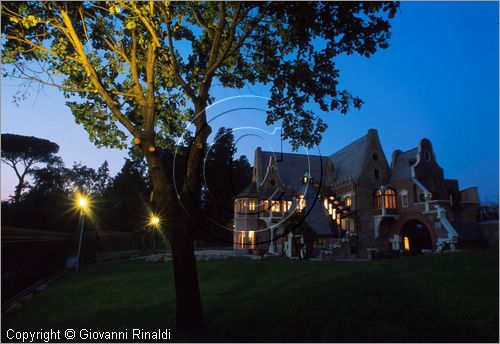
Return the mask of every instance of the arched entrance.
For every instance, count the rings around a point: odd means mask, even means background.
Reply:
[[[430,231],[425,224],[418,220],[413,219],[404,223],[401,229],[400,233],[402,242],[401,243],[404,250],[412,254],[421,254],[423,249],[432,249],[433,243]]]

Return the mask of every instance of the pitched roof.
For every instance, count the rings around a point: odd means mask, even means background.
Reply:
[[[261,173],[262,179],[266,174],[267,168],[271,157],[275,156],[280,177],[285,186],[295,186],[300,184],[305,172],[310,172],[310,176],[319,182],[322,177],[322,185],[328,185],[330,182],[327,177],[328,157],[313,155],[286,153],[281,153],[262,151],[261,154]],[[281,161],[278,160],[282,157]]]
[[[336,176],[336,180],[340,181],[350,178],[357,180],[362,170],[365,155],[368,145],[368,135],[365,135],[337,152],[329,156],[334,165]]]
[[[392,171],[391,175],[390,182],[393,182],[405,179],[411,178],[411,168],[410,159],[416,159],[417,154],[419,149],[415,148],[409,150],[401,153],[397,155],[396,160],[392,162]]]
[[[236,197],[236,198],[253,197],[258,197],[257,187],[255,182],[252,181],[252,182],[243,189]]]

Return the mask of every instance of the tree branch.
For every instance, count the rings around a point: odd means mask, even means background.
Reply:
[[[211,48],[207,65],[208,69],[217,59],[217,55],[219,51],[221,38],[226,24],[225,16],[226,16],[225,6],[225,2],[221,1],[219,11],[220,20]],[[206,72],[204,80],[208,79],[207,78],[207,74]]]
[[[132,80],[134,84],[134,88],[136,93],[138,94],[139,98],[138,97],[139,104],[145,105],[146,102],[143,95],[143,91],[139,81],[137,66],[137,42],[136,31],[134,27],[132,30],[132,45],[130,55],[130,63],[129,63]]]
[[[118,106],[110,95],[105,89],[103,85],[102,85],[96,72],[92,65],[88,59],[81,42],[77,35],[76,31],[73,26],[72,22],[67,13],[64,9],[60,8],[61,15],[64,23],[68,31],[64,30],[69,40],[73,45],[75,49],[80,56],[81,60],[81,64],[87,73],[91,81],[117,120],[134,136],[139,136],[140,130],[135,127],[130,120],[127,119],[121,112]]]
[[[154,43],[151,43],[148,49],[147,55],[146,74],[147,90],[148,94],[147,99],[147,110],[144,115],[145,117],[145,126],[144,130],[146,134],[152,133],[154,139],[154,125],[155,121],[154,100],[154,75],[155,53],[156,47]]]
[[[177,80],[181,85],[181,86],[186,93],[193,101],[197,99],[197,97],[193,90],[185,81],[180,74],[174,48],[171,29],[170,25],[170,21],[164,12],[162,7],[162,14],[164,17],[165,25],[166,23],[167,32],[168,48],[170,53],[170,57],[164,53],[163,55],[166,61],[166,62],[171,61],[172,66],[174,75]]]
[[[66,56],[62,57],[58,54],[51,50],[41,45],[35,43],[27,39],[18,37],[16,36],[9,35],[5,35],[5,39],[10,39],[27,44],[33,47],[38,50],[60,58],[63,58],[79,63],[81,62],[77,59],[70,56]]]
[[[192,2],[189,2],[189,5],[193,13],[193,15],[197,23],[202,27],[207,28],[207,24],[206,23],[201,17],[194,7]]]

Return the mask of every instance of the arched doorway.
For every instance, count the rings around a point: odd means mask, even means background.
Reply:
[[[429,229],[427,228],[425,224],[418,220],[413,219],[405,222],[401,229],[402,247],[405,251],[411,254],[421,254],[423,249],[432,249],[432,243],[433,243]]]

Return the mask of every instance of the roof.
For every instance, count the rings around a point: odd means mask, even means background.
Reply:
[[[270,152],[266,151],[261,151],[261,176],[265,177],[270,158],[275,155],[276,159],[276,162],[281,180],[285,186],[295,186],[300,184],[306,172],[310,172],[310,176],[319,182],[322,178],[322,185],[327,185],[332,182],[328,180],[327,175],[328,157],[315,155]]]
[[[328,158],[333,162],[337,180],[339,181],[351,178],[357,180],[362,170],[365,155],[368,145],[368,135],[365,135],[332,155]]]
[[[397,156],[396,160],[392,162],[392,170],[391,175],[390,182],[394,182],[405,179],[408,179],[412,177],[411,172],[411,164],[408,162],[412,159],[416,159],[418,151],[417,147],[401,153]]]
[[[252,182],[243,189],[236,197],[236,198],[253,197],[258,197],[257,187],[255,182],[252,181]]]

